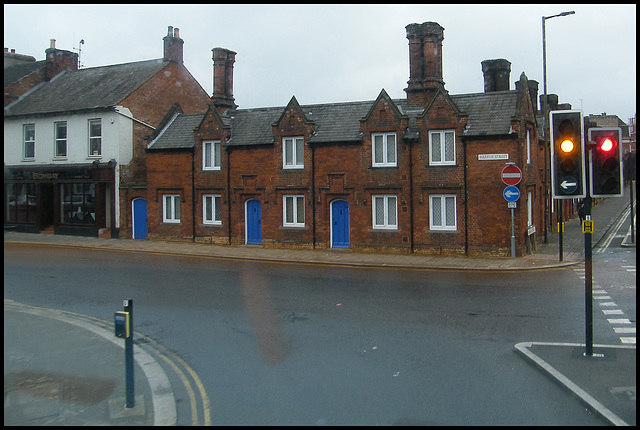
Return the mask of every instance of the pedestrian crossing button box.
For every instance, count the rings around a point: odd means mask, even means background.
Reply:
[[[115,330],[115,337],[122,338],[129,338],[130,336],[129,327],[130,329],[129,318],[129,312],[121,311],[116,311],[114,316]]]

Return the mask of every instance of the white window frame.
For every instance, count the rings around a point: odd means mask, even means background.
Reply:
[[[533,195],[532,191],[528,191],[527,196],[527,212],[528,226],[532,226],[534,225],[533,216]]]
[[[430,216],[430,230],[451,231],[457,231],[457,196],[454,194],[435,194],[430,196],[430,202],[429,206]],[[448,217],[447,201],[453,201],[453,225],[447,223]],[[441,220],[439,224],[435,224],[435,211],[439,208],[439,216]],[[434,202],[436,201],[440,202],[437,204]]]
[[[88,151],[89,157],[100,157],[102,154],[102,123],[101,119],[89,119],[88,122]],[[100,135],[92,135],[92,125],[96,123],[100,125]],[[98,141],[98,149],[97,153],[93,153],[92,149],[94,145],[94,141]]]
[[[54,122],[54,158],[66,158],[67,156],[68,146],[67,142],[68,136],[68,127],[66,121],[60,121],[58,122]],[[60,125],[61,126],[64,125],[65,134],[64,138],[61,138],[58,133]],[[64,143],[64,153],[62,154],[59,153],[59,144]]]
[[[285,195],[283,198],[283,226],[288,227],[305,227],[305,200],[303,195]]]
[[[222,225],[222,210],[221,195],[217,194],[203,194],[203,224],[212,225]],[[219,219],[215,219],[217,212],[219,215]],[[207,200],[210,200],[210,204],[208,206]],[[218,211],[215,209],[219,209]]]
[[[396,133],[374,133],[372,136],[372,167],[397,167],[397,142]],[[382,155],[381,159],[376,159],[377,152],[376,150],[378,146],[382,147]],[[390,144],[389,139],[392,135],[394,141]]]
[[[398,200],[397,195],[372,195],[372,223],[373,229],[377,229],[398,230],[398,217],[397,202]],[[378,219],[377,214],[377,209],[379,204],[383,205],[382,219]]]
[[[221,159],[221,144],[219,140],[205,140],[202,145],[203,149],[203,170],[221,170],[220,157]],[[206,149],[209,148],[209,151]]]
[[[23,151],[22,155],[24,160],[35,160],[36,152],[36,135],[35,124],[23,124]],[[32,127],[33,131],[33,138],[27,139],[27,129]],[[31,148],[32,155],[30,156],[27,155],[27,148],[28,144]]]
[[[526,132],[526,142],[527,160],[526,164],[531,164],[531,133],[529,129],[527,129]]]
[[[437,166],[442,165],[456,165],[456,141],[455,130],[431,130],[429,133],[429,164]],[[450,150],[451,151],[447,151],[447,146],[446,139],[447,135],[452,135]],[[436,140],[435,136],[439,136]],[[448,153],[450,153],[449,157],[447,157]]]
[[[284,137],[282,141],[283,151],[283,169],[304,169],[304,137]]]
[[[163,223],[180,223],[180,194],[163,194]]]

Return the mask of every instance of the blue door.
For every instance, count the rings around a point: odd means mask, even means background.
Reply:
[[[349,204],[343,200],[339,200],[332,203],[332,248],[350,248],[349,239]]]
[[[249,200],[246,204],[246,231],[247,229],[246,240],[246,244],[256,244],[260,245],[262,243],[261,224],[261,203],[257,200]]]
[[[141,198],[133,199],[132,206],[133,229],[132,233],[133,239],[146,239],[147,233],[147,204],[146,200]]]

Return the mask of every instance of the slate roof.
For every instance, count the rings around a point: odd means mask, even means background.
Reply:
[[[510,133],[511,127],[511,121],[513,117],[517,112],[518,91],[512,90],[483,93],[478,93],[458,95],[452,95],[451,98],[459,108],[462,111],[468,115],[468,120],[467,127],[464,133],[465,136],[477,136],[506,135]]]
[[[4,69],[4,85],[5,87],[17,81],[27,75],[45,66],[46,62],[45,60],[40,60],[42,61],[37,61],[22,63],[15,64],[11,66]]]
[[[195,114],[177,114],[169,121],[167,125],[152,142],[148,145],[148,149],[158,150],[163,149],[189,149],[195,147],[194,129],[199,126],[204,116],[204,113],[197,113]]]
[[[16,102],[5,108],[4,117],[23,115],[37,115],[93,109],[108,109],[115,106],[140,86],[165,67],[169,63],[159,59],[145,61],[81,69],[74,71],[67,71],[60,74],[50,81],[39,85]]]
[[[464,136],[473,136],[508,135],[511,131],[511,120],[517,113],[518,91],[511,90],[497,92],[466,94],[449,96],[461,112],[468,115],[468,124]],[[367,115],[376,100],[367,101],[309,105],[299,106],[307,119],[315,123],[315,132],[308,141],[316,144],[336,142],[360,142],[362,138],[360,127],[360,120]],[[286,106],[231,110],[221,116],[225,125],[231,125],[231,138],[224,144],[230,146],[244,146],[273,144],[272,126],[281,116]],[[203,117],[204,113],[195,115],[179,114],[177,118],[168,125],[166,131],[149,145],[150,149],[192,148],[194,144],[193,131],[199,124]],[[423,108],[409,108],[406,99],[393,99],[401,113],[409,117],[409,130],[404,134],[408,137],[416,138],[415,118],[423,113]]]

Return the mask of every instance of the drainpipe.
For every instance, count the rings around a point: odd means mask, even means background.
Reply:
[[[196,204],[195,181],[195,145],[192,151],[192,164],[191,168],[192,182],[192,242],[195,243],[196,225],[196,219],[195,212]]]
[[[312,210],[312,249],[316,250],[316,214],[315,191],[315,154],[313,145],[308,145],[311,151],[311,176],[312,174],[311,183],[311,188]]]
[[[227,223],[228,235],[228,244],[231,245],[232,243],[232,237],[231,214],[231,198],[230,177],[231,169],[230,160],[230,156],[231,148],[225,145],[225,149],[227,154],[227,164],[226,168],[227,172],[227,209],[228,219]]]
[[[414,208],[413,203],[414,199],[413,188],[413,167],[412,156],[413,146],[410,141],[406,141],[409,147],[409,178],[410,182],[409,186],[410,202],[410,252],[414,254]]]
[[[465,234],[465,256],[468,256],[469,241],[468,236],[468,191],[467,180],[468,182],[467,173],[467,146],[465,138],[461,138],[463,145],[464,165],[463,163],[464,175],[464,212]]]

